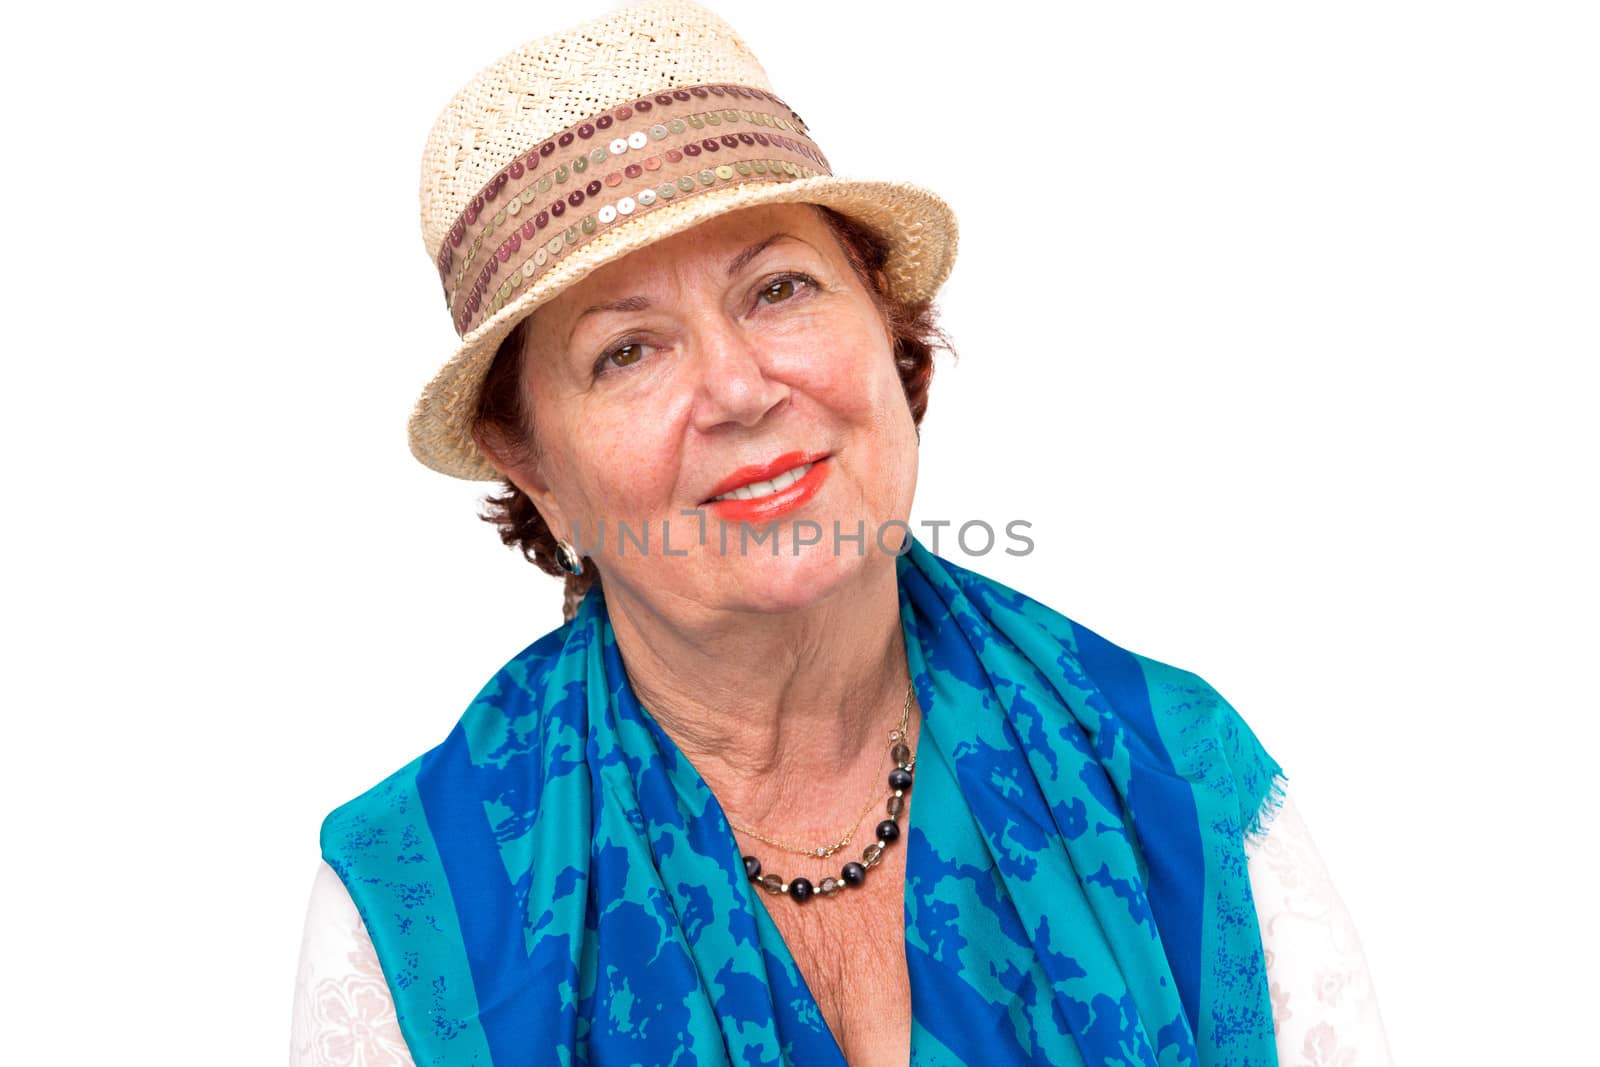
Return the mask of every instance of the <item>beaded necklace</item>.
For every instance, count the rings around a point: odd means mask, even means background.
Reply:
[[[816,887],[806,878],[798,877],[786,881],[776,873],[763,874],[761,861],[753,855],[742,856],[747,877],[773,895],[786,895],[798,903],[804,903],[816,895],[829,899],[848,886],[857,887],[864,884],[867,871],[878,864],[886,847],[900,837],[898,819],[905,807],[905,794],[912,786],[915,757],[907,744],[910,708],[914,689],[908,684],[899,727],[889,732],[890,756],[894,765],[887,778],[890,793],[886,806],[887,818],[877,824],[875,831],[876,840],[863,850],[861,860],[844,864],[838,877],[824,877]],[[833,845],[814,848],[797,848],[774,841],[750,829],[734,825],[734,829],[784,850],[813,857],[827,857],[845,847],[871,804],[869,800],[868,806],[843,838]]]

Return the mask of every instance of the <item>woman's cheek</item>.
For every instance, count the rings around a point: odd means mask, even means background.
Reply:
[[[795,343],[788,347],[785,361],[796,375],[812,384],[814,391],[848,407],[860,407],[864,392],[873,390],[863,388],[874,376],[869,368],[873,361],[885,357],[879,338],[852,331],[819,328],[796,336]]]
[[[593,456],[593,468],[601,472],[600,485],[592,496],[609,516],[639,521],[657,516],[670,500],[678,470],[679,443],[673,439],[669,413],[654,409],[641,409],[590,421],[588,425],[574,429],[581,437],[593,442],[602,449]]]

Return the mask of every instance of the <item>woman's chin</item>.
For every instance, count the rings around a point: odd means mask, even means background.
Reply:
[[[825,524],[817,521],[807,524],[776,523],[765,527],[708,526],[703,542],[695,530],[680,543],[677,525],[672,528],[671,548],[652,542],[647,553],[636,554],[631,549],[601,568],[615,587],[633,588],[646,600],[697,605],[701,609],[778,615],[808,609],[894,568],[893,545],[877,546],[869,532],[858,538],[817,533]]]
[[[776,614],[799,611],[821,603],[865,576],[873,565],[893,565],[893,557],[863,550],[848,542],[837,548],[826,537],[815,544],[796,544],[786,531],[775,541],[747,544],[742,553],[732,536],[726,552],[719,552],[714,536],[694,552],[694,599],[708,608]]]
[[[776,557],[768,549],[742,556],[731,554],[716,561],[725,580],[717,582],[732,602],[730,608],[777,614],[805,609],[827,599],[863,575],[871,560],[847,546],[845,551],[835,551],[834,546],[825,542],[801,546],[797,553],[792,545],[780,545]]]

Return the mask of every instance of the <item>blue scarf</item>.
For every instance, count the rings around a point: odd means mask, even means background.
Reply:
[[[1027,596],[931,553],[916,539],[896,562],[905,645],[923,717],[905,836],[905,940],[913,1006],[912,1063],[1273,1067],[1277,1063],[1261,943],[1243,848],[1280,795],[1281,771],[1234,709],[1198,676],[1123,650]],[[756,899],[722,809],[694,767],[634,697],[617,650],[601,587],[592,587],[573,619],[522,651],[487,682],[445,742],[327,817],[322,855],[344,880],[371,934],[417,1064],[844,1064],[843,1056],[763,903]]]

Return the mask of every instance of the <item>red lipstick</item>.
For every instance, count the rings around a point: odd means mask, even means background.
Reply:
[[[826,479],[830,468],[826,460],[828,453],[805,453],[796,451],[784,454],[765,464],[746,466],[735,471],[720,482],[711,493],[711,498],[754,483],[770,480],[785,472],[809,463],[812,467],[802,478],[780,491],[752,500],[733,499],[713,501],[709,498],[700,506],[710,508],[713,514],[726,521],[760,522],[770,520],[799,507],[812,498]]]

